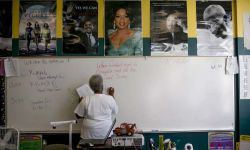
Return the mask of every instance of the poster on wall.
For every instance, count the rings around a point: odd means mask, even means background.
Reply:
[[[151,30],[150,28],[151,36],[151,55],[154,56],[187,56],[188,54],[188,45],[187,22],[187,10],[186,1],[152,1],[150,2],[151,12],[151,26],[150,24]]]
[[[0,57],[11,56],[12,54],[12,1],[10,0],[1,0],[0,3]]]
[[[249,50],[250,50],[250,13],[245,13],[243,16],[243,24],[244,38],[244,49]]]
[[[37,55],[44,56],[48,56],[55,55],[56,53],[56,0],[40,0],[36,1],[30,0],[20,0],[20,10],[19,33],[19,55],[22,56],[33,56]]]
[[[33,135],[33,134],[29,135],[21,135],[20,137],[20,141],[19,150],[42,150],[42,135],[36,134]]]
[[[98,53],[98,5],[97,1],[82,1],[70,0],[66,0],[63,4],[63,54],[76,54],[93,55],[97,55]]]
[[[234,53],[233,29],[232,24],[232,1],[230,0],[216,1],[205,1],[201,0],[196,2],[197,18],[197,55],[200,56],[232,56]]]
[[[250,97],[250,82],[249,84],[250,80],[250,56],[248,55],[243,55],[239,56],[240,72],[240,99],[248,99],[249,101]]]
[[[141,1],[133,1],[129,0],[125,1],[113,1],[109,0],[111,1],[105,1],[105,55],[110,56],[142,56],[143,54],[143,41],[142,37],[141,16]]]
[[[207,150],[234,150],[234,136],[233,132],[209,132],[208,135],[208,143],[209,149]]]

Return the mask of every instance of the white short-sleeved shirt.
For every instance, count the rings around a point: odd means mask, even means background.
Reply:
[[[80,116],[84,117],[81,130],[81,138],[86,139],[101,139],[106,137],[108,131],[112,124],[112,116],[117,114],[118,112],[118,107],[113,97],[105,94],[95,94],[93,95],[84,97],[80,103],[77,106],[73,112]]]

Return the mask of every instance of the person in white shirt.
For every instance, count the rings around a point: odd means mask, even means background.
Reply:
[[[80,102],[79,103],[75,109],[74,112],[76,114],[77,118],[84,118],[82,123],[81,134],[82,135],[80,135],[82,139],[104,139],[108,132],[112,124],[112,116],[117,114],[118,112],[118,107],[114,98],[114,88],[110,87],[109,89],[108,87],[108,95],[104,94],[102,94],[103,88],[103,79],[101,75],[95,74],[90,77],[89,81],[89,85],[92,90],[93,90],[94,94],[92,95],[80,98]]]

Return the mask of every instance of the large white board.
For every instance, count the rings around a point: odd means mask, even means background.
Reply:
[[[223,130],[234,130],[234,100],[234,76],[225,74],[225,57],[142,57],[120,58],[64,58],[21,58],[16,60],[19,62],[20,76],[7,78],[7,125],[16,127],[22,131],[46,131],[50,132],[59,131],[67,131],[69,126],[63,126],[53,130],[48,122],[75,119],[73,111],[78,102],[78,98],[75,89],[88,81],[89,77],[93,74],[98,73],[103,75],[105,84],[105,89],[110,86],[115,87],[115,97],[119,107],[119,113],[117,116],[117,125],[124,122],[136,123],[138,128],[144,131],[158,130],[161,131],[200,131]],[[79,125],[74,127],[75,130],[79,130]]]

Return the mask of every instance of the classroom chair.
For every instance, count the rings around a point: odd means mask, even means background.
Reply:
[[[12,149],[19,150],[19,131],[17,129],[9,127],[4,127],[0,126],[0,150],[8,149]]]

